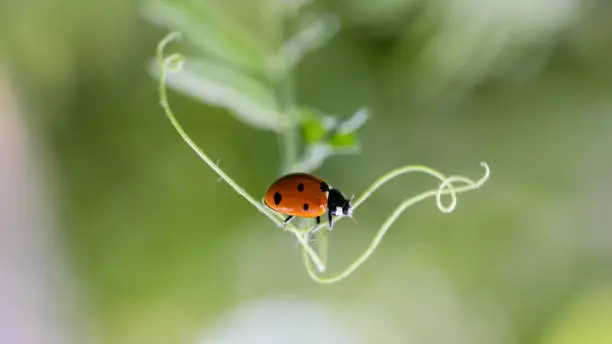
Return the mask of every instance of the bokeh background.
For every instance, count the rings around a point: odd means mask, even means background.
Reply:
[[[372,116],[359,131],[360,153],[331,156],[314,172],[349,194],[358,194],[386,171],[405,164],[425,164],[448,174],[480,177],[479,161],[489,162],[492,177],[481,190],[459,195],[458,208],[450,215],[439,213],[432,198],[409,209],[393,227],[371,259],[348,279],[333,285],[318,285],[307,276],[294,236],[282,232],[222,182],[180,139],[160,109],[156,80],[149,71],[156,44],[170,29],[144,15],[147,4],[135,1],[2,0],[0,8],[0,343],[308,343],[597,344],[612,343],[612,154],[612,3],[604,0],[464,0],[442,1],[396,0],[318,0],[301,8],[290,21],[326,13],[337,16],[340,31],[306,56],[293,68],[296,101],[344,119],[363,106],[369,108]],[[278,135],[240,120],[226,109],[171,89],[169,103],[188,132],[225,171],[257,198],[278,175],[281,156]],[[342,220],[330,236],[330,269],[337,272],[364,250],[382,221],[402,199],[436,186],[435,179],[409,174],[380,189],[355,215],[358,224]],[[203,33],[224,44],[214,27],[247,33],[256,46],[275,47],[283,18],[278,6],[299,6],[298,1],[204,1],[188,3],[202,9]],[[188,51],[189,46],[172,44],[171,51]]]

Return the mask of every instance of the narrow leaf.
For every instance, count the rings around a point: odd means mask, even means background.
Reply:
[[[182,69],[168,74],[167,81],[169,86],[190,96],[215,106],[226,108],[240,121],[257,128],[276,131],[282,131],[290,124],[287,118],[278,113],[273,93],[266,85],[217,63],[203,59],[195,59],[185,58]],[[152,74],[158,75],[159,67],[156,63],[152,69]]]
[[[266,42],[262,42],[256,33],[251,32],[232,20],[232,16],[225,13],[222,9],[210,2],[204,1],[196,2],[189,0],[180,1],[166,0],[148,0],[143,9],[144,16],[155,24],[168,29],[181,32],[184,37],[202,51],[210,53],[232,65],[254,72],[264,72],[267,68],[268,59],[273,53],[266,48]]]

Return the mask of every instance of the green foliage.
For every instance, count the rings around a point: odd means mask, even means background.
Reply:
[[[306,144],[306,148],[303,155],[293,167],[294,170],[304,171],[308,172],[318,169],[326,159],[335,155],[344,154],[355,154],[360,152],[360,143],[357,134],[358,129],[367,121],[368,117],[367,111],[363,109],[357,112],[347,120],[341,122],[335,117],[323,114],[311,109],[302,109],[302,135]]]
[[[302,121],[302,133],[305,143],[310,145],[315,144],[321,141],[328,130],[326,124],[326,118],[323,117],[313,109],[305,108],[301,109]]]
[[[224,108],[238,120],[254,128],[276,132],[285,140],[281,148],[285,152],[280,172],[297,171],[311,171],[321,166],[326,159],[337,154],[353,154],[359,152],[359,143],[356,131],[365,122],[366,116],[359,112],[360,124],[349,130],[339,130],[331,138],[323,140],[323,135],[333,128],[324,129],[321,124],[326,121],[341,122],[339,118],[327,116],[294,102],[291,83],[293,70],[307,54],[324,46],[338,31],[340,25],[334,15],[304,14],[300,11],[307,1],[258,1],[257,4],[267,5],[269,16],[254,21],[261,24],[265,20],[277,25],[276,31],[282,33],[278,41],[274,35],[265,33],[265,29],[249,28],[237,22],[229,13],[231,5],[221,2],[197,2],[191,1],[149,0],[143,10],[148,19],[159,26],[179,32],[197,51],[186,56],[184,66],[167,77],[167,84],[172,88],[210,105]],[[300,131],[295,128],[301,128],[305,145],[300,153],[296,138]],[[151,68],[151,73],[159,77],[158,65],[154,63]]]

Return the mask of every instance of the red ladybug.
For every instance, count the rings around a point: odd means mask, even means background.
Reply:
[[[279,213],[288,215],[283,224],[288,223],[296,217],[311,218],[316,218],[317,230],[321,222],[321,217],[327,210],[328,214],[329,229],[333,229],[333,216],[352,216],[352,208],[349,200],[339,191],[318,177],[304,173],[293,173],[281,177],[270,186],[263,199],[265,205]]]

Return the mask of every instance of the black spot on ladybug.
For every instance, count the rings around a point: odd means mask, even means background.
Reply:
[[[304,190],[304,185],[303,183],[299,183],[297,187],[297,189],[299,192],[303,192]]]
[[[306,202],[303,206],[304,211],[308,211],[309,207],[309,206]]]
[[[321,182],[320,185],[320,187],[321,191],[325,192],[329,191],[329,187],[325,182]]]
[[[274,199],[275,205],[279,205],[282,199],[282,197],[280,193],[278,192],[277,191],[274,195]]]

